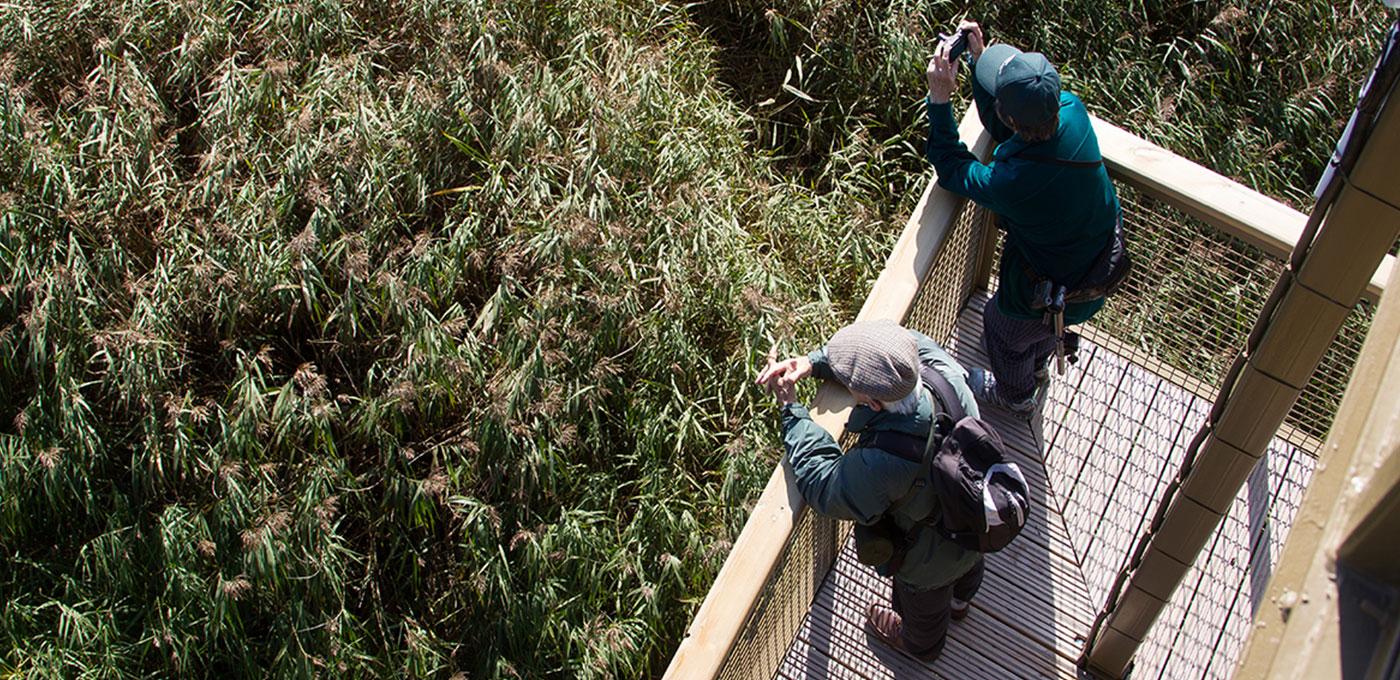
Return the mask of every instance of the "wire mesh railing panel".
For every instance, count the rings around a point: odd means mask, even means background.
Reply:
[[[914,304],[905,320],[905,325],[924,333],[944,345],[952,335],[959,315],[973,289],[978,253],[984,232],[988,224],[987,211],[969,202],[964,205],[950,229],[940,252],[925,276]]]
[[[1059,498],[1092,597],[1102,604],[1180,464],[1184,451],[1202,424],[1226,371],[1240,351],[1286,264],[1248,243],[1130,187],[1119,187],[1135,270],[1123,289],[1083,331],[1087,348],[1066,384],[1054,383],[1046,396],[1044,434],[1047,475]],[[1239,654],[1250,619],[1296,509],[1370,323],[1372,304],[1358,303],[1287,418],[1266,457],[1197,562],[1151,634],[1157,649],[1145,647],[1136,677],[1224,677]],[[1151,374],[1166,380],[1153,385]]]
[[[1180,465],[1188,444],[1203,422],[1228,368],[1241,350],[1285,263],[1239,238],[1120,182],[1119,191],[1135,271],[1120,291],[1083,331],[1086,362],[1052,386],[1045,399],[1043,437],[1047,479],[1055,490],[1093,598],[1102,603]],[[1164,611],[1139,656],[1137,677],[1224,677],[1241,647],[1249,620],[1312,470],[1371,320],[1372,305],[1362,301],[1351,314],[1281,428],[1265,458]],[[767,678],[776,670],[848,528],[804,511],[773,576],[730,653],[721,678]],[[980,247],[993,218],[982,209],[967,203],[953,222],[904,322],[946,344],[974,287]]]
[[[1169,450],[1152,446],[1168,447],[1183,424],[1179,421],[1149,418],[1150,409],[1162,384],[1130,366],[1122,376],[1111,408],[1101,420],[1096,440],[1072,489],[1076,502],[1066,509],[1066,522],[1082,528],[1084,533],[1081,563],[1091,595],[1099,602],[1103,601],[1124,556],[1136,537],[1138,525],[1134,518],[1150,505],[1157,471],[1149,461],[1169,457]]]
[[[1100,359],[1098,348],[1088,348],[1076,373],[1073,393],[1062,396],[1067,400],[1062,419],[1055,423],[1055,431],[1046,433],[1044,452],[1048,476],[1057,495],[1066,500],[1072,499],[1085,465],[1092,451],[1101,426],[1109,411],[1123,375],[1123,367],[1121,363]],[[1071,513],[1067,520],[1073,516],[1073,506],[1067,503],[1061,511]]]
[[[1134,270],[1124,287],[1093,321],[1093,325],[1157,362],[1167,377],[1206,388],[1212,396],[1235,355],[1244,347],[1249,332],[1284,267],[1283,261],[1163,202],[1120,184],[1126,231],[1134,261]],[[1307,437],[1324,440],[1371,320],[1372,305],[1363,301],[1352,313],[1285,421]]]
[[[1135,268],[1123,288],[1093,320],[1093,325],[1161,364],[1169,372],[1178,372],[1210,388],[1212,395],[1241,347],[1284,266],[1254,247],[1157,200],[1120,184],[1119,196],[1123,206],[1125,231]]]
[[[1301,448],[1275,438],[1263,460],[1267,462],[1256,467],[1196,564],[1191,568],[1142,647],[1133,676],[1141,678],[1228,678],[1245,642],[1252,617],[1262,600],[1271,572],[1302,499],[1303,492],[1316,466],[1316,459]]]
[[[1229,601],[1224,620],[1217,635],[1214,654],[1208,672],[1210,677],[1227,678],[1243,649],[1253,617],[1263,600],[1272,571],[1280,555],[1281,546],[1301,504],[1302,492],[1316,467],[1316,459],[1300,448],[1283,445],[1271,449],[1269,457],[1268,481],[1270,494],[1267,503],[1255,498],[1257,488],[1263,486],[1263,464],[1256,469],[1245,492],[1251,496],[1248,518],[1249,542],[1248,562],[1243,570],[1234,559],[1226,563],[1232,572],[1233,587],[1226,590]],[[1280,470],[1271,464],[1286,458],[1288,463]]]
[[[1043,436],[1047,478],[1055,492],[1093,603],[1101,607],[1127,553],[1138,540],[1165,485],[1180,464],[1186,445],[1205,419],[1210,405],[1206,400],[1142,366],[1122,358],[1119,342],[1089,328],[1082,343],[1080,363],[1063,379],[1051,381],[1043,411]]]
[[[1241,651],[1248,626],[1279,552],[1272,531],[1286,532],[1299,503],[1286,490],[1306,485],[1371,321],[1371,304],[1361,301],[1350,314],[1257,467],[1152,631],[1139,657],[1137,677],[1226,677]],[[1093,329],[1133,348],[1125,354],[1145,362],[1207,401],[1214,401],[1228,366],[1242,350],[1273,287],[1285,270],[1284,262],[1159,202],[1129,189],[1124,191],[1125,226],[1137,266],[1126,290],[1093,321]],[[1098,537],[1114,538],[1114,532],[1099,530],[1082,553],[1086,578],[1095,597],[1102,597],[1117,577],[1105,581],[1100,551],[1091,547]],[[1130,498],[1106,508],[1102,526],[1117,526],[1111,515],[1126,517],[1156,510],[1161,500],[1139,510]],[[1106,480],[1109,472],[1089,469],[1091,480]],[[1099,502],[1094,498],[1072,498],[1066,504]],[[1126,564],[1126,552],[1119,552],[1119,569]]]
[[[725,680],[768,680],[779,666],[796,632],[808,612],[810,603],[834,560],[844,535],[839,522],[804,509],[800,514],[780,561],[780,567],[775,569],[728,656],[719,677]]]

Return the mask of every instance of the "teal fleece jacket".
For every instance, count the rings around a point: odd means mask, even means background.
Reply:
[[[783,407],[782,426],[786,454],[802,497],[815,511],[828,516],[871,525],[887,512],[908,533],[920,520],[938,514],[935,493],[928,486],[920,487],[911,497],[897,504],[913,487],[921,466],[880,449],[858,446],[844,453],[831,434],[811,420],[807,407],[793,403]],[[971,569],[980,555],[947,540],[928,527],[920,526],[897,578],[918,590],[946,586]],[[855,406],[845,428],[856,435],[888,429],[927,437],[933,418],[934,401],[928,389],[921,389],[918,413],[900,414]],[[978,406],[966,382],[966,371],[929,337],[910,330],[917,343],[921,362],[938,370],[950,380],[968,416],[979,416]],[[810,353],[814,377],[833,379],[825,347]]]
[[[983,125],[998,143],[990,162],[982,165],[959,139],[951,105],[928,102],[929,136],[925,153],[937,170],[939,186],[970,199],[995,213],[1006,237],[999,275],[998,309],[1010,318],[1039,319],[1043,316],[1028,306],[1034,286],[1025,270],[1028,263],[1039,274],[1064,284],[1077,284],[1109,242],[1122,213],[1114,188],[1103,164],[1088,168],[1031,160],[1022,155],[1083,161],[1102,159],[1088,114],[1078,96],[1061,91],[1058,131],[1050,140],[1029,144],[1013,133],[995,114],[995,99],[972,78],[973,93]],[[1067,306],[1065,324],[1082,323],[1103,306],[1103,299]]]

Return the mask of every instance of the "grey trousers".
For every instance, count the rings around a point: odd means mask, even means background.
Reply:
[[[906,651],[916,657],[926,661],[932,661],[940,655],[946,641],[946,636],[951,618],[951,601],[955,598],[963,602],[969,602],[981,586],[985,562],[980,558],[971,569],[951,585],[924,590],[917,590],[906,585],[898,578],[894,579],[892,607],[902,618],[902,638]]]
[[[1034,373],[1055,351],[1056,340],[1054,328],[1039,320],[1027,320],[1011,318],[1000,312],[997,303],[1002,292],[998,291],[986,304],[983,314],[984,325],[983,342],[988,354],[989,364],[998,384],[997,390],[1009,401],[1020,401],[1031,397],[1035,389]]]

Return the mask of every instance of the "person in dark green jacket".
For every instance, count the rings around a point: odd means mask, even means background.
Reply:
[[[968,198],[994,213],[1005,234],[997,292],[984,310],[984,335],[992,374],[974,368],[969,380],[978,399],[1026,415],[1034,410],[1037,383],[1048,379],[1048,362],[1055,349],[1055,329],[1030,303],[1037,279],[1047,278],[1071,289],[1084,284],[1091,268],[1113,241],[1121,219],[1120,203],[1103,163],[1087,110],[1078,97],[1061,89],[1058,74],[1044,56],[1001,44],[984,48],[983,34],[975,22],[962,22],[968,37],[968,55],[973,65],[972,92],[983,125],[998,143],[988,164],[980,163],[960,140],[949,97],[956,87],[957,65],[940,46],[927,71],[929,134],[926,150],[941,187]],[[1085,322],[1103,306],[1103,298],[1066,306],[1065,325]]]
[[[966,370],[930,338],[887,320],[855,323],[835,333],[826,345],[804,356],[778,361],[773,358],[755,380],[775,395],[782,405],[782,428],[786,457],[801,495],[815,512],[869,526],[889,517],[910,545],[895,573],[888,562],[881,572],[894,578],[893,609],[872,604],[868,612],[871,628],[887,643],[921,659],[932,660],[942,651],[950,619],[963,617],[983,575],[981,553],[964,549],[929,526],[941,516],[935,492],[928,485],[916,485],[922,466],[872,445],[875,432],[894,431],[926,439],[934,420],[938,401],[918,376],[920,363],[934,368],[950,382],[967,416],[979,417],[978,406],[966,382]],[[844,454],[833,435],[812,420],[806,407],[796,402],[795,384],[808,375],[835,381],[847,388],[857,403],[846,424],[846,431],[857,435],[857,443]]]

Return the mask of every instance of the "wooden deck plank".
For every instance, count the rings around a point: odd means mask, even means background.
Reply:
[[[779,669],[778,676],[795,680],[811,678],[835,678],[843,680],[861,680],[872,676],[863,670],[850,667],[845,659],[848,655],[842,654],[832,655],[833,649],[821,642],[815,644],[810,641],[810,628],[804,627],[797,637]]]
[[[844,664],[869,678],[911,678],[936,677],[959,678],[992,677],[979,675],[980,656],[960,639],[949,639],[942,655],[934,664],[927,664],[882,645],[865,632],[864,617],[868,601],[850,590],[850,584],[838,579],[829,579],[814,603],[812,614],[803,625],[802,637],[810,643],[814,640],[832,651],[832,655],[841,657]]]
[[[1048,478],[1043,482],[1046,459],[1033,437],[1028,423],[1000,409],[984,409],[984,414],[1000,431],[1023,468],[1028,470],[1027,475],[1035,493],[1043,492],[1047,498],[1045,506],[1059,510],[1064,502],[1056,498],[1054,484]],[[952,344],[955,355],[963,365],[985,367],[987,363],[980,339],[981,329],[980,309],[987,303],[985,297],[976,296],[962,316]],[[1052,383],[1052,391],[1057,388],[1066,392],[1066,400],[1073,397],[1072,390],[1084,373],[1080,368],[1092,362],[1097,348],[1087,344],[1081,355],[1087,357],[1068,372],[1067,379],[1056,378]],[[1050,513],[1053,517],[1049,522],[1055,534],[1071,535],[1072,531],[1057,513]],[[1077,562],[1080,558],[1073,541],[1067,540],[1065,544],[1055,547],[1065,558]],[[1064,402],[1052,399],[1046,403],[1047,408],[1065,408]],[[1044,438],[1048,441],[1053,434],[1047,432]],[[1049,424],[1055,419],[1048,416],[1045,420]],[[1043,464],[1032,464],[1038,460]]]
[[[1126,369],[1123,364],[1112,359],[1109,354],[1097,349],[1087,364],[1073,411],[1067,415],[1058,435],[1050,447],[1050,457],[1058,468],[1049,476],[1064,502],[1063,518],[1074,543],[1082,565],[1090,556],[1087,550],[1090,540],[1097,530],[1097,518],[1088,511],[1097,503],[1106,502],[1110,491],[1102,486],[1107,480],[1101,469],[1104,457],[1113,455],[1114,451],[1101,451],[1104,445],[1117,443],[1105,435],[1105,428],[1113,416],[1112,405],[1117,396]]]
[[[1085,388],[1092,383],[1093,377],[1088,368],[1100,364],[1097,355],[1103,350],[1088,343],[1079,350],[1080,361],[1068,370],[1065,376],[1055,376],[1046,392],[1047,402],[1042,416],[1047,474],[1051,479],[1062,503],[1068,503],[1071,497],[1065,492],[1078,472],[1078,460],[1079,450],[1065,445],[1074,424],[1073,415],[1082,403],[1087,403],[1091,396]]]
[[[989,555],[982,586],[973,604],[1004,619],[1021,616],[1025,625],[1035,629],[1026,632],[1027,637],[1035,637],[1038,643],[1048,648],[1059,645],[1074,646],[1080,633],[1088,630],[1092,613],[1086,600],[1068,580],[1052,576],[1051,581],[1064,587],[1063,592],[1033,588],[1043,571],[1029,570],[992,559],[1001,554]],[[852,560],[841,560],[835,565],[833,573],[862,585],[870,601],[889,600],[890,580],[879,576],[868,567]]]
[[[1078,656],[1081,639],[1079,632],[1088,631],[1088,620],[1071,620],[1069,615],[1074,608],[1064,603],[1048,602],[1029,602],[1015,583],[1026,581],[1024,574],[1011,574],[988,563],[982,587],[972,601],[973,610],[964,622],[980,617],[987,618],[989,627],[999,628],[1001,636],[1016,638],[997,643],[1020,656],[1042,656],[1048,660],[1053,656],[1071,665]],[[840,579],[847,593],[856,597],[865,597],[865,602],[889,603],[890,581],[866,570],[860,565],[847,562],[829,578]]]
[[[997,428],[1013,454],[1013,460],[1018,463],[1032,488],[1032,500],[1040,507],[1053,508],[1058,514],[1062,504],[1055,496],[1053,486],[1045,474],[1044,458],[1040,446],[1028,422],[999,409],[988,408],[983,410],[983,417]],[[986,359],[980,344],[980,316],[969,310],[961,317],[959,329],[950,345],[954,356],[965,366],[986,367]],[[1055,521],[1048,524],[1048,531],[1057,536],[1069,537],[1063,521]],[[1064,557],[1077,560],[1077,556],[1071,550]],[[1072,544],[1066,542],[1055,547],[1072,548]]]
[[[1003,436],[1010,450],[1010,458],[1020,466],[1031,488],[1032,516],[1046,514],[1049,509],[1056,509],[1056,521],[1029,524],[1016,541],[1029,540],[1049,549],[1061,553],[1065,559],[1077,560],[1064,523],[1057,518],[1058,502],[1053,501],[1053,492],[1048,485],[1038,451],[1030,438],[1029,428],[1024,421],[1018,421],[1008,414],[989,411],[983,414]]]
[[[1068,612],[1084,623],[1091,621],[1093,606],[1087,589],[1082,582],[1078,565],[1055,553],[1047,553],[1026,548],[1014,549],[1014,544],[1006,549],[987,556],[987,567],[993,573],[1010,575],[1021,574],[1036,574],[1039,578],[1008,578],[1018,589],[1018,597],[1031,597],[1046,602],[1058,602],[1073,608]]]
[[[989,364],[985,351],[981,344],[982,324],[980,311],[986,301],[984,297],[979,295],[974,297],[960,319],[957,327],[951,352],[964,366],[973,367],[988,368]],[[1026,449],[1041,456],[1043,441],[1037,441],[1027,426],[1013,428],[1013,435],[1026,443]],[[1002,410],[994,408],[986,408],[987,414],[1007,414]],[[1056,379],[1055,383],[1066,383],[1064,379]],[[1012,418],[1017,424],[1026,422]],[[1040,461],[1045,462],[1043,456]]]
[[[978,651],[985,657],[1002,660],[999,665],[1019,676],[1029,669],[1043,676],[1073,676],[1074,656],[1067,650],[1058,652],[1047,641],[1057,637],[1054,633],[1044,630],[1030,630],[1038,624],[1053,624],[1054,607],[1047,606],[1033,622],[1025,618],[1017,619],[1001,607],[1006,601],[998,602],[997,593],[989,592],[985,588],[972,602],[973,609],[967,618],[950,626],[950,639],[966,640],[970,648],[976,641]],[[844,570],[833,574],[833,578],[844,579],[852,585],[851,593],[859,598],[862,594],[882,602],[887,602],[889,589],[870,590],[871,582],[863,577],[875,575]]]
[[[1057,402],[1052,395],[1047,401],[1046,441],[1054,442],[1059,432],[1081,430],[1073,421],[1059,427],[1053,410],[1062,404],[1066,413],[1076,413],[1081,422],[1097,423],[1094,434],[1086,438],[1063,440],[1047,449],[1046,460],[1049,467],[1074,468],[1078,462],[1074,483],[1084,483],[1086,470],[1094,481],[1087,488],[1070,486],[1071,498],[1065,502],[1065,522],[1071,535],[1090,537],[1082,549],[1086,576],[1094,571],[1094,596],[1101,599],[1121,564],[1121,559],[1135,539],[1147,509],[1163,481],[1165,466],[1158,465],[1155,471],[1136,465],[1132,453],[1139,438],[1137,425],[1147,409],[1139,403],[1131,416],[1123,414],[1118,396],[1101,397],[1113,380],[1112,363],[1124,368],[1118,377],[1120,391],[1125,383],[1129,386],[1128,401],[1143,402],[1141,397],[1133,399],[1134,390],[1139,394],[1149,385],[1155,390],[1162,380],[1150,372],[1105,354],[1097,363],[1092,357],[1100,350],[1089,342],[1085,349],[1089,352],[1079,384],[1080,392],[1089,394],[1100,407],[1088,418],[1083,415],[1084,394],[1075,395],[1081,406],[1077,412],[1064,400]],[[1166,455],[1171,456],[1170,446],[1194,433],[1194,427],[1174,418],[1166,421],[1158,420],[1152,425],[1167,425],[1174,431]],[[1107,510],[1110,498],[1117,503],[1128,495],[1138,496],[1109,516]],[[980,321],[972,324],[971,314],[964,314],[964,334],[980,329]],[[1151,493],[1132,494],[1133,487],[1149,486]],[[1166,437],[1157,436],[1152,443],[1162,446]],[[1100,382],[1085,389],[1084,380]],[[1127,454],[1119,450],[1129,438]],[[1049,483],[1053,490],[1059,490],[1054,479]],[[1101,408],[1103,418],[1095,418]],[[1121,484],[1125,476],[1131,481]]]
[[[947,673],[955,677],[1072,677],[1073,664],[1051,650],[1003,623],[975,605],[967,620],[950,624],[948,641],[942,656],[930,665],[900,654],[903,661],[916,666],[924,666]],[[853,629],[864,626],[865,605],[874,600],[888,605],[888,589],[876,593],[849,572],[836,572],[832,575],[833,606],[843,597],[850,605],[835,613],[843,618],[847,627]],[[890,652],[883,644],[869,640],[876,656]]]
[[[1042,547],[1018,539],[1003,550],[986,556],[988,573],[1007,581],[1006,600],[1031,601],[1046,603],[1057,603],[1066,615],[1085,627],[1092,621],[1094,606],[1079,576],[1078,566],[1056,553],[1048,552]],[[881,580],[872,568],[855,561],[853,544],[847,543],[833,569],[861,570],[871,580]],[[1018,574],[1034,574],[1037,578],[1013,578]],[[881,586],[888,589],[888,582]],[[983,587],[999,587],[994,584]]]
[[[889,662],[890,667],[898,675],[900,671],[931,669],[953,677],[964,677],[977,673],[979,655],[969,648],[961,638],[955,639],[950,635],[940,659],[929,664],[895,651],[877,641],[865,629],[865,615],[868,604],[874,602],[889,605],[889,589],[872,593],[867,585],[853,580],[841,572],[832,572],[830,589],[832,596],[829,600],[818,600],[818,607],[824,607],[833,616],[839,618],[843,627],[851,631],[859,631],[859,641],[863,642],[871,657]]]

